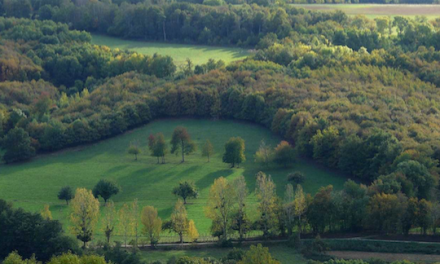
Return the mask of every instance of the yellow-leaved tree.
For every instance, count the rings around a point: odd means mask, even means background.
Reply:
[[[302,230],[301,220],[301,216],[304,215],[307,209],[307,204],[305,196],[301,185],[298,185],[295,192],[295,198],[293,202],[295,215],[298,217],[298,235],[300,235]]]
[[[183,243],[183,237],[184,233],[186,233],[188,229],[188,221],[186,207],[185,209],[184,202],[180,199],[178,199],[174,208],[171,218],[172,227],[173,231],[177,233],[178,234],[180,239],[180,243]]]
[[[109,242],[110,244],[110,239],[113,232],[115,228],[116,220],[116,212],[114,202],[110,200],[105,206],[105,209],[103,221],[103,230],[106,236],[108,244]]]
[[[76,191],[75,196],[71,203],[72,211],[70,219],[72,224],[71,231],[77,238],[83,242],[83,247],[85,248],[87,242],[91,241],[99,215],[99,202],[94,196],[91,191],[84,188],[78,188]]]
[[[44,209],[40,213],[42,217],[46,220],[51,220],[53,219],[52,216],[49,205],[45,204],[47,205],[44,205]]]
[[[147,206],[143,208],[141,215],[141,221],[144,227],[143,232],[148,238],[150,240],[150,244],[153,246],[159,241],[160,235],[162,228],[162,221],[160,217],[158,217],[157,209],[156,209],[152,206]]]
[[[256,246],[252,245],[248,251],[246,252],[241,261],[237,262],[237,264],[282,264],[278,261],[273,259],[267,247],[263,247],[261,246],[263,245],[259,244]]]
[[[257,172],[257,180],[256,195],[259,201],[258,209],[260,213],[260,217],[263,234],[266,237],[275,230],[277,229],[278,219],[276,215],[277,205],[276,187],[270,175],[268,176],[262,172]]]
[[[234,207],[237,202],[234,187],[223,177],[214,180],[214,184],[211,186],[207,204],[205,208],[205,215],[212,220],[212,230],[221,230],[221,237],[223,241],[227,241],[227,235],[230,229],[232,216],[234,211]]]
[[[188,224],[188,228],[187,233],[190,240],[192,242],[196,241],[199,237],[199,234],[196,228],[195,224],[193,220],[190,220]]]
[[[127,239],[134,234],[133,229],[132,219],[133,221],[132,212],[129,204],[125,203],[124,204],[120,209],[118,213],[119,217],[119,224],[118,228],[119,234],[123,236],[124,240],[124,244],[127,245]]]

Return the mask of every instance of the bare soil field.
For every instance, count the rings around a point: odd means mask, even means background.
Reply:
[[[329,251],[328,254],[335,257],[343,259],[361,259],[365,260],[370,259],[379,259],[392,262],[390,261],[404,260],[422,262],[428,263],[432,263],[440,261],[440,255],[415,254],[408,254],[386,253],[365,252],[349,251]]]

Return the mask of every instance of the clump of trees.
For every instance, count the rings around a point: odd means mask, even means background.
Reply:
[[[276,163],[278,165],[282,166],[287,167],[292,164],[295,160],[296,153],[294,149],[290,145],[287,141],[281,141],[273,150],[270,146],[266,145],[264,139],[260,144],[259,148],[255,154],[255,162],[259,163],[267,167],[272,163]]]

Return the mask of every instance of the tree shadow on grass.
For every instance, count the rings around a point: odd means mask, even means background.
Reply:
[[[226,178],[234,173],[234,170],[232,169],[223,169],[225,170],[221,170],[214,172],[210,173],[206,175],[195,183],[198,189],[201,190],[202,190],[211,186],[214,182],[214,180],[220,177],[224,177]]]

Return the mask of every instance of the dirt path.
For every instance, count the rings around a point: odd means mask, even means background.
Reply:
[[[415,254],[388,253],[363,252],[351,251],[329,251],[328,254],[335,257],[345,259],[365,259],[363,260],[372,259],[379,259],[387,261],[391,261],[404,260],[431,263],[440,261],[440,255]]]

